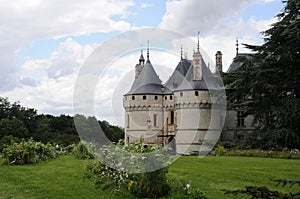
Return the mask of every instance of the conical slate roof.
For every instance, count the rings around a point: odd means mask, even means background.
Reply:
[[[173,73],[166,83],[165,84],[165,88],[164,92],[165,94],[169,94],[173,91],[178,88],[178,87],[182,82],[188,71],[191,67],[191,62],[190,60],[182,59],[181,60],[178,64]]]
[[[162,88],[161,82],[162,82],[159,78],[159,77],[155,71],[150,61],[148,59],[142,70],[140,74],[137,79],[136,78],[129,92],[126,94],[124,95],[141,94],[161,94],[163,93]]]

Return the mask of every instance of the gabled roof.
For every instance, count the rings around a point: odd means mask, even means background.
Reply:
[[[136,78],[129,92],[126,94],[124,95],[139,94],[161,94],[163,93],[162,88],[161,82],[162,82],[159,78],[152,65],[150,61],[148,59],[145,65],[144,65],[142,70],[140,74],[137,79]]]

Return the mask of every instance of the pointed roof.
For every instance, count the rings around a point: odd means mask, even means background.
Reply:
[[[181,60],[178,64],[171,76],[167,81],[164,86],[165,86],[164,94],[172,93],[172,91],[173,91],[178,88],[178,87],[182,82],[188,71],[191,66],[191,61],[186,59],[181,59]]]
[[[162,82],[157,74],[154,69],[150,61],[147,61],[142,70],[140,74],[137,79],[136,78],[129,92],[126,94],[124,95],[141,94],[162,94],[162,87],[161,82]]]
[[[214,89],[218,89],[218,88],[214,81],[213,76],[210,70],[206,65],[203,59],[201,59],[202,63],[202,80],[193,80],[193,68],[192,61],[190,60],[182,59],[177,66],[175,70],[171,76],[168,80],[165,85],[166,88],[164,93],[166,94],[171,93],[174,91],[193,90],[203,90]]]

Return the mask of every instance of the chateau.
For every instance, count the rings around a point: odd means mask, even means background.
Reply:
[[[125,111],[125,144],[137,142],[142,138],[145,142],[167,145],[179,154],[189,154],[205,150],[209,151],[209,142],[216,142],[222,131],[221,140],[230,140],[238,138],[245,130],[245,126],[250,124],[250,120],[244,118],[242,114],[243,110],[238,110],[228,107],[227,114],[225,118],[226,106],[224,98],[225,89],[218,79],[218,75],[222,70],[222,54],[219,50],[216,54],[216,62],[215,73],[212,73],[203,59],[199,49],[199,37],[198,40],[197,49],[193,54],[193,59],[189,60],[182,57],[182,53],[178,64],[174,71],[168,80],[163,84],[153,67],[150,60],[148,46],[146,61],[142,50],[138,63],[135,67],[135,79],[130,90],[123,96],[123,104]],[[229,69],[233,70],[243,65],[234,62]],[[206,143],[207,149],[203,148]]]

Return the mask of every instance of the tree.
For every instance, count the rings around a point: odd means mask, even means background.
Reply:
[[[255,59],[256,65],[245,69],[237,69],[231,76],[226,78],[228,85],[233,91],[229,97],[231,101],[237,102],[237,107],[249,109],[246,114],[250,114],[254,116],[257,127],[256,131],[250,136],[248,141],[252,147],[268,149],[300,148],[300,67],[300,0],[285,0],[282,1],[285,6],[281,13],[277,14],[278,22],[274,23],[271,28],[262,33],[265,37],[263,45],[259,46],[249,45],[244,45],[248,48],[256,52]]]
[[[3,118],[1,119],[0,120],[0,139],[3,137],[11,135],[12,136],[18,138],[28,138],[28,131],[26,127],[23,122],[17,119],[11,119]]]

